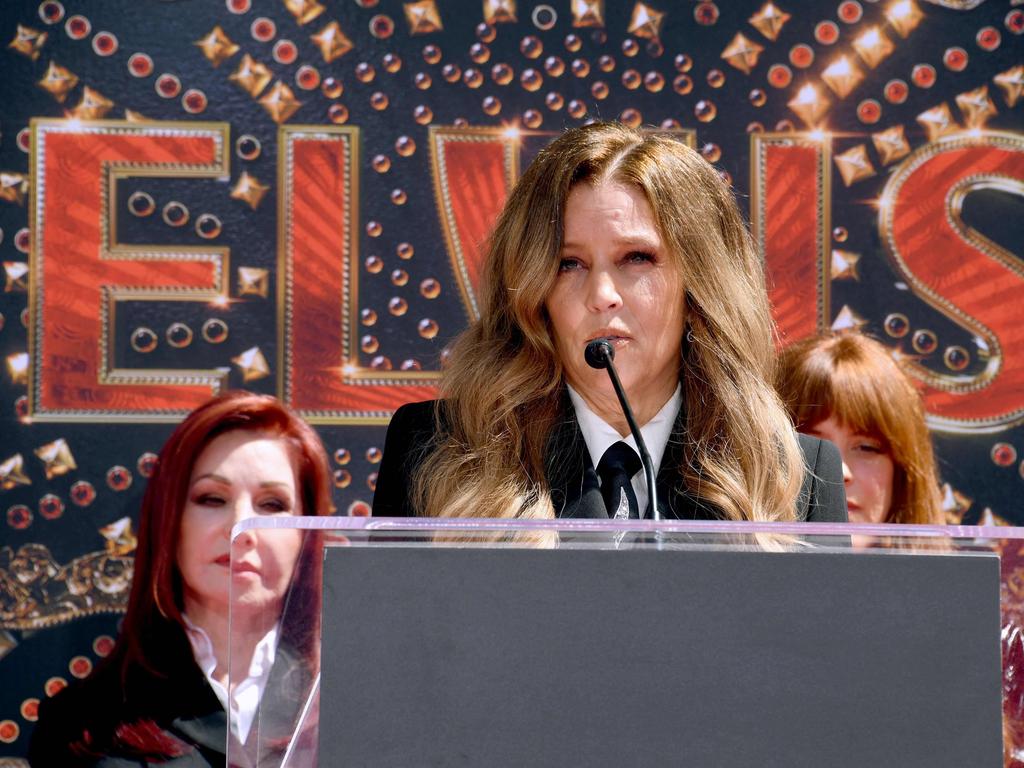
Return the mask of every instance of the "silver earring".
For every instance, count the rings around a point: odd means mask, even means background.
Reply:
[[[687,331],[686,335],[686,339],[688,343],[693,344],[695,341],[692,329],[691,329]]]

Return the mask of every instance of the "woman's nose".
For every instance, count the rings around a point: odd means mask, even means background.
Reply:
[[[849,485],[853,479],[853,475],[847,463],[844,460],[842,463],[842,470],[844,485]]]
[[[587,299],[589,307],[594,311],[601,312],[617,308],[622,305],[622,297],[613,275],[604,270],[592,270],[588,283],[588,294]]]

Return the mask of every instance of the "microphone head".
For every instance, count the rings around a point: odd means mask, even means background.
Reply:
[[[597,338],[588,343],[585,349],[585,357],[586,361],[592,368],[599,369],[607,368],[609,362],[614,359],[614,348],[610,341],[606,338]]]

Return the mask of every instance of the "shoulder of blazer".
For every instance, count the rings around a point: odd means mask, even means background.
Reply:
[[[799,432],[798,436],[805,463],[805,474],[797,506],[797,518],[811,522],[847,522],[846,502],[841,457],[838,450],[832,443]]]
[[[406,517],[417,516],[409,497],[409,487],[416,470],[430,452],[436,440],[436,424],[435,415],[440,401],[433,400],[406,404],[397,409],[389,422],[382,459],[378,471],[373,503],[373,515],[377,517]]]

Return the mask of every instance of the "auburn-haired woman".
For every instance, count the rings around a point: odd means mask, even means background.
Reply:
[[[884,345],[860,333],[847,332],[802,340],[786,348],[780,355],[778,388],[798,430],[835,442],[842,455],[849,518],[850,522],[944,524],[935,459],[920,394]]]
[[[772,386],[775,360],[773,329],[761,263],[727,184],[699,154],[670,137],[643,134],[619,124],[597,123],[567,131],[539,153],[512,191],[491,235],[485,265],[479,317],[453,346],[442,378],[442,400],[405,406],[396,412],[389,428],[374,501],[375,516],[406,516],[530,518],[644,516],[649,494],[637,451],[605,371],[589,368],[583,351],[590,340],[605,337],[615,349],[615,362],[655,466],[660,514],[666,518],[718,518],[736,520],[845,520],[839,458],[834,448],[814,439],[798,439]]]
[[[30,748],[30,763],[35,766],[224,765],[230,729],[234,747],[262,765],[272,763],[286,749],[308,686],[317,671],[320,538],[297,531],[248,530],[231,540],[232,525],[254,516],[328,515],[332,510],[328,460],[314,430],[272,397],[236,392],[213,399],[190,414],[167,440],[143,498],[132,589],[120,636],[112,654],[86,679],[42,703]],[[229,633],[229,599],[235,603]]]

